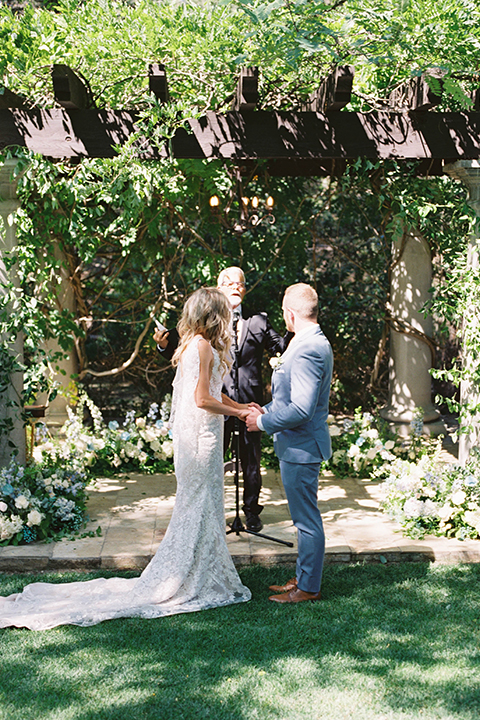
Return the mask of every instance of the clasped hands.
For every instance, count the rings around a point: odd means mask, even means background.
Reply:
[[[239,416],[241,420],[245,421],[247,428],[249,432],[259,431],[257,423],[257,419],[259,415],[264,414],[264,411],[261,406],[253,402],[248,404],[249,405],[242,410]]]

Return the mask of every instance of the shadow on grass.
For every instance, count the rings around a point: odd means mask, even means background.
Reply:
[[[268,601],[268,584],[291,577],[292,570],[254,566],[241,570],[243,580],[253,591],[253,600],[247,604],[154,620],[131,619],[110,621],[91,628],[64,627],[38,633],[21,630],[0,630],[2,676],[0,716],[13,720],[27,717],[83,720],[109,718],[117,720],[212,717],[216,720],[293,720],[299,718],[408,719],[421,718],[474,720],[480,713],[479,592],[480,566],[431,566],[424,564],[326,567],[322,602],[292,606],[277,605]],[[26,578],[2,577],[0,594],[14,592],[25,584]],[[62,580],[80,579],[78,575],[62,575]],[[108,573],[92,573],[82,578],[99,577]]]

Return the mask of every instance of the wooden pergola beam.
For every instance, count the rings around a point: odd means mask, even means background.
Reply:
[[[312,161],[321,168],[324,161],[344,161],[355,158],[414,160],[434,161],[468,159],[480,159],[480,112],[444,113],[399,113],[381,112],[369,113],[337,112],[325,114],[309,112],[277,112],[257,111],[252,113],[230,112],[221,115],[210,111],[202,118],[189,120],[189,130],[179,129],[173,137],[171,155],[176,158],[227,159],[235,162],[265,160],[282,161],[287,171],[289,162]],[[138,129],[135,112],[98,110],[31,109],[13,108],[0,110],[0,150],[17,145],[54,159],[67,158],[78,160],[90,157],[112,157],[116,155],[115,146],[125,144]],[[167,144],[161,151],[146,138],[139,137],[137,144],[139,158],[159,160],[168,156]]]
[[[149,80],[149,89],[160,102],[164,103],[168,102],[170,98],[165,66],[162,64],[150,64],[148,76]]]
[[[258,67],[249,67],[247,68],[242,68],[235,92],[235,98],[232,104],[232,110],[240,112],[248,112],[253,111],[256,107],[259,99],[258,84]]]
[[[13,108],[25,107],[26,103],[26,99],[24,97],[20,96],[6,88],[2,88],[2,92],[0,94],[0,110],[6,109]]]
[[[335,70],[322,81],[318,89],[311,94],[309,102],[305,109],[321,113],[341,110],[350,102],[354,75],[354,68],[351,66],[337,66]]]
[[[429,72],[424,73],[420,76],[412,78],[395,89],[388,97],[388,103],[394,111],[405,110],[420,112],[424,112],[430,110],[441,102],[441,95],[436,94],[430,87],[427,81],[427,76],[434,77],[441,84],[444,73],[436,69]]]
[[[55,99],[57,103],[66,109],[86,109],[94,105],[89,89],[77,74],[71,68],[66,65],[60,64],[54,64],[52,68],[52,79]]]

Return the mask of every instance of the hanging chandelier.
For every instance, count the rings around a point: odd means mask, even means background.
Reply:
[[[212,195],[209,200],[211,212],[224,227],[238,234],[257,228],[261,224],[273,225],[276,221],[273,213],[273,209],[275,202],[273,196],[268,196],[263,202],[256,194],[251,198],[241,194],[238,202],[239,208],[239,217],[235,218],[231,217],[232,203],[227,203],[222,209],[222,204],[220,198],[216,195]]]

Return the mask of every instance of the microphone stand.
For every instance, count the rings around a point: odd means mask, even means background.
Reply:
[[[234,429],[231,446],[234,462],[235,501],[236,513],[233,522],[229,525],[230,529],[226,534],[234,533],[238,536],[243,532],[267,539],[293,548],[293,543],[289,542],[264,534],[250,530],[243,525],[240,515],[239,480],[239,451],[240,421],[238,417],[234,417]],[[239,352],[237,336],[238,323],[240,316],[239,311],[233,310],[233,333],[234,361],[231,372],[233,379],[235,398],[238,402],[239,394],[238,365],[238,360]]]

